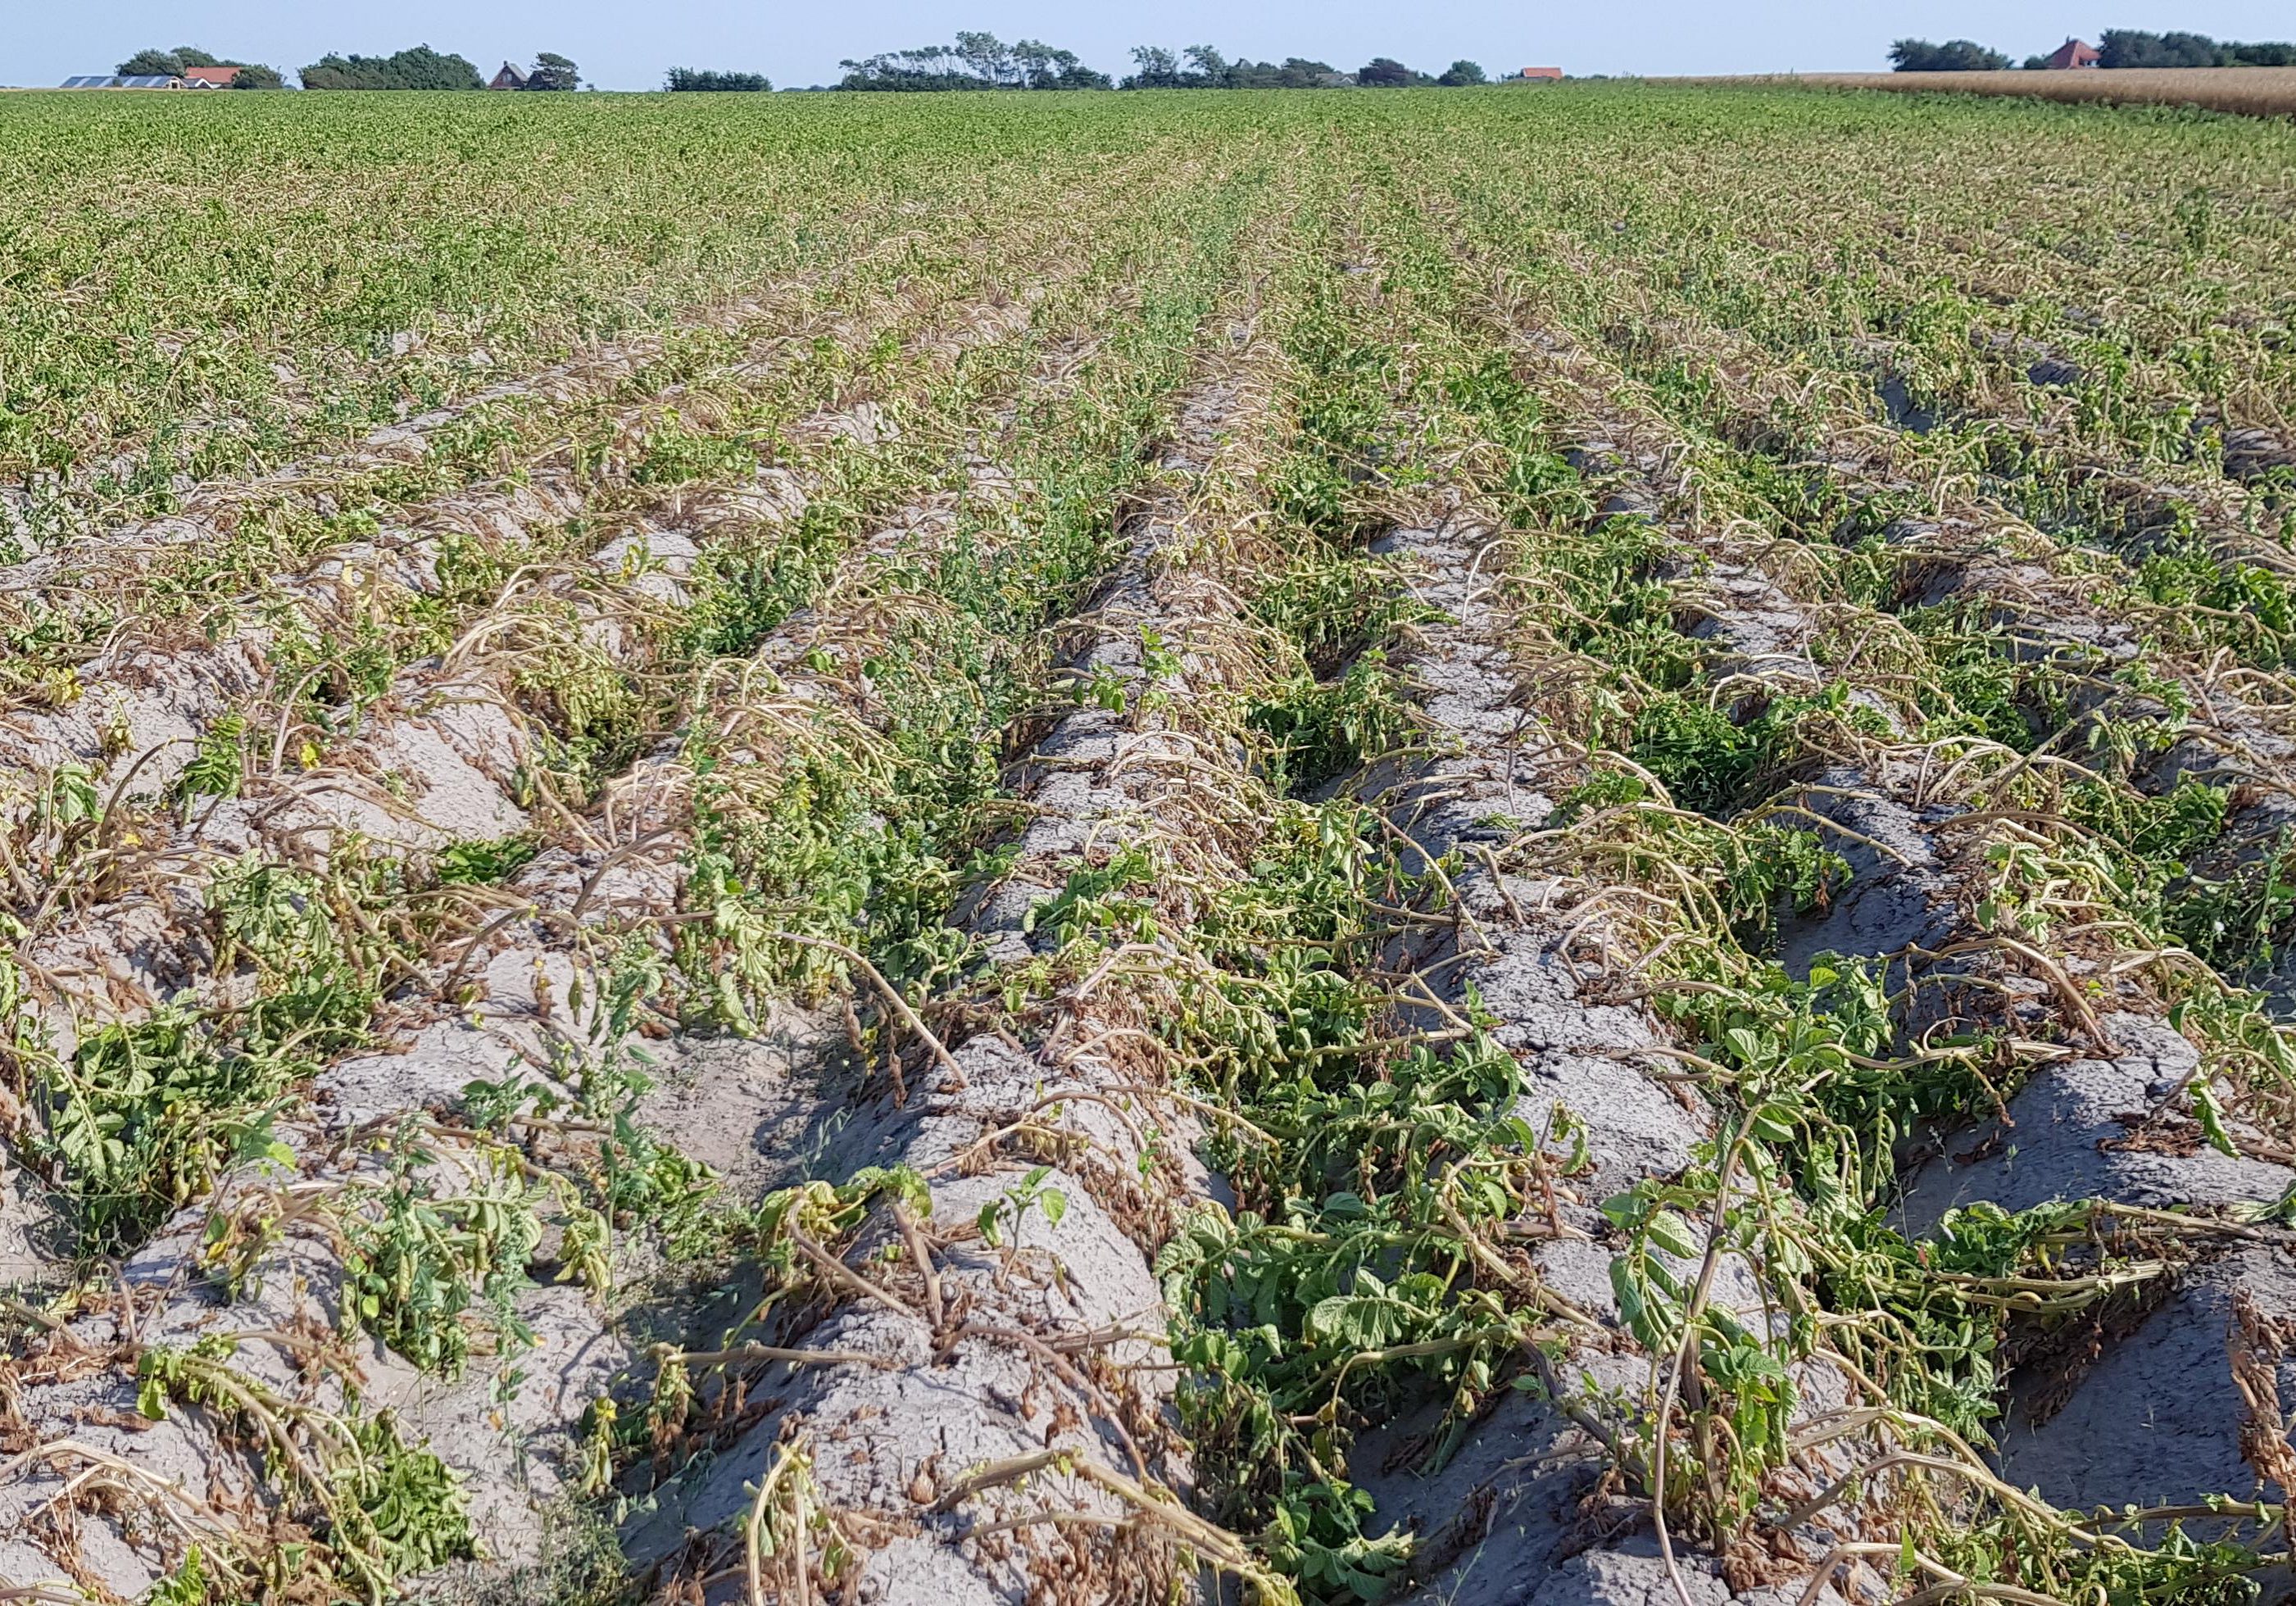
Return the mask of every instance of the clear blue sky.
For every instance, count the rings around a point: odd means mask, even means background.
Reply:
[[[1512,0],[1146,0],[1090,6],[1018,0],[832,0],[830,4],[680,0],[0,0],[0,85],[52,85],[70,73],[106,71],[139,47],[191,43],[219,55],[293,69],[331,50],[379,54],[418,42],[464,54],[489,73],[505,56],[523,61],[543,48],[568,53],[603,88],[654,88],[671,64],[762,70],[781,86],[832,81],[840,58],[943,40],[965,27],[1070,47],[1103,70],[1123,71],[1131,45],[1211,43],[1231,56],[1320,58],[1349,70],[1382,53],[1432,71],[1464,55],[1496,72],[1537,63],[1578,72],[1680,73],[1878,69],[1896,37],[1973,37],[2019,57],[2111,27],[2190,29],[2227,38],[2284,38],[2296,32],[2288,0],[1905,0],[1894,5],[1849,0],[1590,0],[1543,5]]]

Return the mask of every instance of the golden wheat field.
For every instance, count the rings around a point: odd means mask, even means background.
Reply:
[[[2049,100],[2181,106],[2260,117],[2296,116],[2296,68],[2244,67],[2210,69],[2118,69],[2111,70],[1817,73],[1786,75],[1775,81],[1906,93],[1952,93],[2030,97]],[[1746,82],[1761,80],[1694,79],[1698,82]]]

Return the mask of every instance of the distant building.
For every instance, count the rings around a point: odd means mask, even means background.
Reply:
[[[230,88],[241,70],[237,65],[186,67],[180,75],[189,87]]]
[[[62,87],[69,89],[139,89],[179,90],[187,86],[185,78],[172,75],[78,75],[66,79]],[[214,86],[203,85],[200,87],[210,87]]]
[[[490,90],[522,90],[528,86],[527,76],[513,65],[506,61],[486,86]]]
[[[2101,53],[2095,47],[2078,39],[2069,39],[2044,60],[2045,70],[2078,70],[2100,68]]]
[[[1558,67],[1525,67],[1519,71],[1518,78],[1524,80],[1561,80],[1564,76],[1562,70]]]

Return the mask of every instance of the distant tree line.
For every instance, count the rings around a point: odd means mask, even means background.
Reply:
[[[1109,76],[1083,66],[1075,53],[1025,39],[1008,45],[988,32],[959,31],[953,45],[934,45],[884,53],[862,59],[840,61],[847,73],[837,87],[849,90],[909,92],[1011,90],[1110,89]]]
[[[237,70],[228,86],[233,89],[275,90],[283,87],[282,75],[273,67],[218,58],[192,45],[179,45],[172,50],[144,49],[118,65],[117,73],[122,77],[150,76],[180,77],[186,69],[230,67]]]
[[[2221,43],[2201,35],[2179,32],[2161,34],[2112,29],[2103,33],[2098,45],[2101,68],[2200,68],[2296,65],[2296,43]],[[1940,44],[1910,38],[1898,40],[1890,47],[1890,57],[1897,71],[2000,70],[2011,66],[2008,55],[1964,38]],[[2022,68],[2035,71],[2046,68],[2050,56],[2038,53],[2023,60]]]
[[[1229,59],[1210,45],[1177,51],[1143,45],[1131,52],[1136,70],[1119,83],[1082,63],[1075,53],[1027,38],[1009,45],[986,31],[959,31],[953,43],[888,52],[840,63],[846,74],[836,86],[846,90],[912,92],[1188,88],[1250,89],[1269,88],[1454,86],[1485,84],[1488,78],[1480,64],[1461,59],[1436,76],[1415,70],[1391,58],[1377,57],[1351,73],[1296,55],[1281,62]],[[487,85],[477,65],[459,54],[440,53],[425,44],[385,56],[329,53],[299,71],[302,87],[311,90],[479,90]],[[233,88],[283,88],[281,73],[266,66],[226,61],[191,46],[142,51],[119,65],[119,75],[180,76],[189,67],[235,67]],[[668,70],[664,87],[670,92],[768,92],[774,86],[762,73],[677,67]],[[578,68],[570,58],[543,51],[520,86],[530,90],[573,90],[579,86]],[[1940,48],[1902,40],[1899,49],[1979,52],[1964,40]]]
[[[673,92],[769,92],[774,86],[765,75],[754,72],[703,70],[684,68],[671,68],[667,76],[665,89]]]
[[[478,67],[459,54],[438,53],[426,44],[384,56],[329,54],[299,70],[303,89],[317,91],[379,90],[472,91],[487,87]],[[570,92],[579,88],[578,64],[561,53],[540,51],[518,87],[529,91]]]
[[[1480,65],[1463,59],[1434,77],[1381,56],[1351,74],[1325,62],[1292,56],[1282,62],[1229,60],[1211,45],[1194,45],[1179,52],[1144,45],[1131,51],[1136,70],[1117,84],[1109,75],[1084,66],[1074,53],[1030,39],[1008,45],[988,32],[958,32],[954,44],[895,51],[840,62],[846,74],[836,86],[847,90],[914,92],[1186,88],[1310,88],[1357,85],[1372,86],[1460,86],[1488,81]],[[696,74],[681,69],[671,75],[670,87],[733,86],[694,80],[749,76]]]
[[[2296,66],[2296,44],[2284,42],[2221,43],[2198,34],[2174,32],[2159,35],[2134,30],[2106,30],[2099,39],[2102,68]]]
[[[479,90],[484,86],[477,66],[459,54],[438,53],[426,44],[384,56],[329,54],[299,70],[305,90]]]
[[[1950,40],[1942,45],[1910,38],[1896,41],[1889,54],[1896,71],[1999,70],[2010,66],[2007,55],[1965,39]]]
[[[1436,77],[1415,71],[1390,58],[1378,57],[1351,74],[1336,70],[1329,63],[1292,56],[1283,63],[1229,61],[1210,45],[1194,45],[1177,53],[1161,46],[1136,46],[1131,52],[1136,70],[1121,82],[1124,88],[1308,88],[1357,85],[1380,87],[1472,85],[1488,82],[1484,70],[1473,61],[1461,60]]]
[[[1122,80],[1121,86],[1129,89],[1178,88],[1308,88],[1353,82],[1353,75],[1340,72],[1327,62],[1296,57],[1288,58],[1281,64],[1241,59],[1230,62],[1214,46],[1194,45],[1177,53],[1166,47],[1142,45],[1131,50],[1136,70]]]

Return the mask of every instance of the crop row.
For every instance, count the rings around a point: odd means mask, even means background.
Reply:
[[[747,436],[687,436],[734,471],[722,488],[681,474],[627,536],[479,594],[445,656],[395,662],[332,732],[298,727],[299,685],[258,651],[270,690],[212,719],[156,794],[52,773],[23,816],[37,930],[18,971],[19,1050],[60,1192],[40,1243],[128,1256],[119,1299],[82,1318],[129,1335],[109,1387],[215,1410],[227,1446],[234,1404],[283,1429],[279,1519],[310,1523],[344,1584],[369,1587],[471,1546],[531,1544],[504,1459],[530,1430],[536,1500],[560,1487],[549,1453],[611,1345],[580,1297],[554,1289],[496,1310],[505,1340],[539,1340],[546,1368],[500,1436],[449,1429],[489,1397],[490,1378],[439,1393],[422,1373],[463,1374],[478,1307],[495,1309],[551,1234],[549,1260],[608,1299],[621,1276],[615,1220],[650,1219],[649,1192],[693,1173],[619,1125],[644,1083],[622,1040],[667,1007],[734,1022],[796,977],[873,963],[840,942],[772,936],[779,926],[847,928],[854,887],[836,876],[946,878],[934,855],[963,851],[978,761],[979,692],[953,698],[931,684],[960,673],[982,691],[1029,670],[1034,617],[1092,571],[1134,434],[1194,324],[1188,299],[1218,266],[1236,201],[1189,196],[1190,223],[1152,189],[1114,255],[1046,267],[1033,320],[963,307],[880,365],[873,394],[803,421],[764,471]],[[344,1371],[253,1364],[237,1332],[372,1332],[395,1354],[347,1394]],[[497,1082],[517,1133],[578,1148],[555,1169],[505,1151],[486,1125],[431,1131],[424,1104],[458,1102],[473,1078]],[[379,1457],[425,1482],[427,1504],[406,1533],[373,1530],[360,1514],[383,1497],[350,1471]],[[94,956],[83,977],[143,959],[171,968],[131,998],[60,975],[59,947]],[[144,1464],[232,1471],[232,1453],[195,1428],[170,1446],[143,1438]],[[243,1586],[276,1543],[224,1537],[201,1531],[210,1576]],[[391,1404],[455,1458],[480,1509],[382,1423]],[[83,1561],[83,1576],[129,1589],[139,1562],[116,1546]],[[898,911],[877,905],[876,961],[900,976]],[[875,691],[911,674],[928,684],[890,720]],[[806,865],[772,853],[794,833],[818,844]],[[242,1392],[213,1393],[217,1358]],[[237,1497],[264,1499],[252,1465]]]

